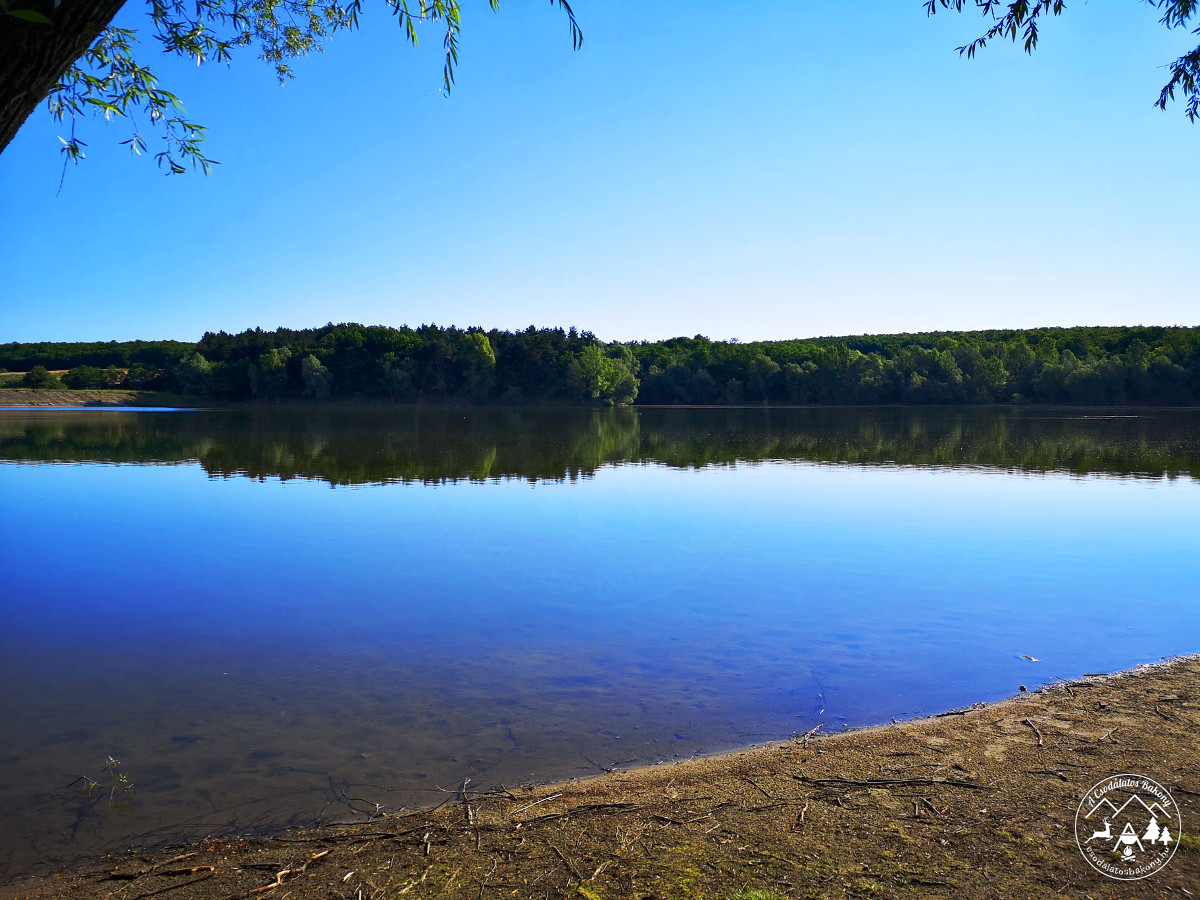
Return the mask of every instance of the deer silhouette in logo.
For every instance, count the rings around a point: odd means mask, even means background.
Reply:
[[[1101,831],[1095,831],[1090,838],[1088,838],[1084,843],[1089,843],[1097,838],[1108,839],[1112,839],[1112,833],[1111,824],[1108,819],[1104,819],[1105,829]]]

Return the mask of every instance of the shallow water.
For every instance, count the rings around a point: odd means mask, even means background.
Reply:
[[[825,731],[938,711],[1087,672],[1112,670],[1200,649],[1200,411],[906,410],[359,410],[0,412],[1,595],[0,600],[0,753],[7,775],[0,789],[0,866],[7,877],[84,855],[209,834],[239,833],[437,802],[462,788],[559,779],[778,739],[819,726]],[[100,768],[112,756],[133,785],[132,794]],[[81,775],[102,785],[85,794]]]

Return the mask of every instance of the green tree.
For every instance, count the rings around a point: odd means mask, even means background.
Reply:
[[[204,356],[197,352],[183,358],[177,365],[174,372],[180,391],[185,394],[205,397],[211,395],[213,382],[212,365]]]
[[[252,391],[256,398],[278,400],[286,391],[288,379],[287,364],[291,356],[290,350],[286,347],[280,349],[273,348],[260,355],[256,364],[249,368]]]
[[[780,366],[766,354],[758,353],[751,361],[749,383],[751,388],[764,402],[768,402],[773,380],[780,371]]]
[[[382,390],[387,393],[391,400],[409,400],[415,396],[415,389],[411,372],[412,361],[403,359],[397,354],[392,351],[384,354],[379,363],[379,380]]]
[[[567,381],[572,392],[582,399],[600,401],[607,404],[625,404],[633,402],[638,392],[638,383],[635,372],[637,364],[628,347],[621,347],[621,356],[615,359],[607,355],[598,344],[588,344],[579,351],[575,358],[569,362]]]
[[[81,365],[73,368],[62,377],[63,382],[71,389],[85,389],[102,387],[105,383],[105,372],[95,366]]]
[[[85,113],[129,119],[141,112],[160,132],[164,148],[153,156],[171,173],[184,173],[186,164],[208,171],[215,162],[202,152],[203,127],[186,119],[180,98],[160,86],[152,70],[136,58],[137,32],[110,24],[127,0],[4,0],[0,7],[0,153],[40,102],[48,99],[50,112],[57,120],[70,119],[71,133],[62,150],[74,162],[84,157],[84,142],[76,137],[75,121]],[[281,83],[292,77],[291,60],[317,50],[336,32],[357,28],[363,0],[218,0],[146,0],[153,37],[165,52],[202,62],[228,63],[238,48],[257,44],[261,58],[273,65]],[[433,23],[441,28],[445,56],[443,76],[447,91],[453,83],[462,19],[461,0],[385,0],[407,40],[416,45],[420,23]],[[549,0],[567,14],[576,50],[582,45],[582,34],[567,0]],[[135,126],[125,143],[138,155],[149,153],[145,135]],[[494,11],[500,0],[487,0]]]
[[[304,383],[304,394],[318,400],[323,400],[329,397],[332,385],[332,377],[328,369],[314,355],[309,354],[302,360],[301,369],[302,379]]]
[[[22,385],[29,388],[41,390],[61,387],[59,380],[55,375],[47,370],[45,366],[36,365],[22,377]]]
[[[472,331],[463,335],[459,358],[464,367],[467,389],[473,400],[483,400],[488,396],[495,384],[496,357],[487,335],[479,331]]]
[[[1043,19],[1059,16],[1066,10],[1065,0],[947,0],[925,0],[927,15],[934,15],[940,9],[953,9],[960,12],[966,7],[974,7],[992,22],[983,35],[958,48],[960,54],[970,58],[994,39],[1007,39],[1013,42],[1021,42],[1025,51],[1031,54],[1038,44]],[[1170,75],[1155,104],[1162,110],[1180,92],[1185,102],[1185,113],[1192,122],[1200,116],[1200,45],[1169,64]],[[1188,28],[1200,5],[1196,0],[1144,0],[1145,4],[1160,10],[1160,24],[1169,29]],[[1192,32],[1200,34],[1200,27]]]

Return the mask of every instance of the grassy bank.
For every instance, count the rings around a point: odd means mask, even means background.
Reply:
[[[189,847],[107,858],[83,873],[65,873],[0,887],[0,897],[45,900],[127,900],[165,894],[171,898],[300,897],[490,897],[655,898],[914,897],[1156,897],[1200,894],[1200,656],[1111,676],[1086,678],[953,714],[830,736],[813,733],[780,745],[547,786],[476,791],[468,784],[438,807],[346,825],[297,831],[271,839],[211,839]],[[1171,790],[1184,821],[1177,852],[1168,866],[1140,882],[1113,881],[1090,868],[1075,845],[1074,820],[1081,798],[1098,781],[1126,771],[1146,775]]]

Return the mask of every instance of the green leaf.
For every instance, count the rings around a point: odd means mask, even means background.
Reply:
[[[16,10],[8,10],[7,15],[32,23],[49,25],[53,24],[52,20],[40,13],[29,9],[18,9]]]
[[[84,98],[84,101],[100,107],[106,111],[120,115],[124,115],[121,109],[109,102],[96,98]]]

